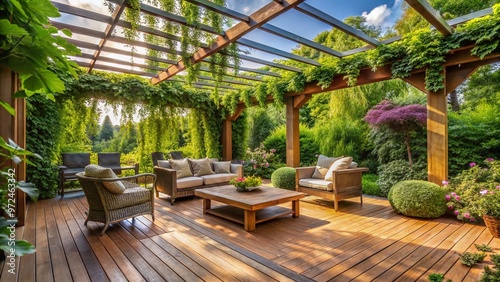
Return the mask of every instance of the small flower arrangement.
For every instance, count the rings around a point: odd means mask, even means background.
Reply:
[[[230,184],[234,185],[237,188],[244,190],[250,187],[257,187],[261,185],[262,183],[262,181],[260,177],[254,176],[248,176],[250,177],[237,178],[231,179],[229,183]]]

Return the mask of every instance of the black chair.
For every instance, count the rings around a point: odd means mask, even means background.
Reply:
[[[154,152],[150,155],[152,156],[153,167],[156,166],[158,166],[158,160],[165,160],[164,154],[161,152]]]
[[[70,181],[77,180],[76,172],[83,172],[85,167],[90,164],[90,153],[62,153],[62,164],[59,168],[59,190],[62,196],[64,196],[64,186],[65,182]]]
[[[182,151],[171,151],[170,154],[171,159],[177,160],[185,158],[183,156],[183,155]]]
[[[136,164],[133,166],[121,166],[121,153],[117,153],[113,152],[114,153],[98,153],[98,165],[104,167],[110,168],[118,175],[122,174],[122,170],[134,169],[136,175],[139,173],[139,166],[140,165]]]

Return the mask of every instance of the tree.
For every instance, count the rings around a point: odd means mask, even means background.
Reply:
[[[396,132],[402,133],[405,145],[407,150],[408,160],[411,168],[413,165],[410,144],[411,133],[425,126],[427,119],[427,110],[425,106],[414,104],[413,105],[397,106],[388,100],[384,100],[369,111],[365,117],[365,120],[373,127],[384,127]]]
[[[58,11],[48,0],[29,1],[25,0],[0,0],[0,67],[5,67],[12,70],[19,75],[24,95],[30,95],[34,93],[41,93],[53,98],[52,93],[64,92],[64,84],[50,68],[50,64],[56,65],[60,70],[69,72],[76,76],[76,72],[71,66],[76,64],[69,62],[65,55],[76,54],[80,52],[75,46],[70,44],[58,34],[58,29],[50,24],[49,18],[61,17]],[[33,199],[38,198],[38,189],[31,187],[24,187],[18,182],[12,183],[11,180],[16,179],[10,169],[4,168],[0,177],[0,205],[5,215],[11,215],[9,221],[4,217],[0,217],[0,249],[11,255],[20,256],[35,252],[34,246],[23,240],[10,240],[11,233],[7,227],[11,224],[15,224],[17,220],[11,220],[15,216],[8,208],[8,201],[7,194],[12,192],[13,188],[22,190]],[[0,139],[0,167],[4,167],[5,162],[10,159],[17,164],[23,160],[19,156],[39,156],[23,149],[12,142],[6,143],[3,135]],[[0,101],[1,108],[14,115],[14,109],[6,102]],[[71,35],[67,29],[64,34]],[[11,247],[13,242],[16,248]]]
[[[51,96],[52,93],[62,93],[65,87],[63,82],[49,66],[53,63],[58,70],[67,71],[76,77],[76,64],[69,61],[65,56],[79,54],[80,50],[58,35],[58,29],[51,25],[49,19],[60,17],[58,10],[47,0],[39,0],[35,1],[21,0],[14,1],[6,0],[1,0],[0,7],[0,66],[5,66],[16,72],[19,76],[24,94],[29,96],[35,93],[42,93]],[[71,33],[69,30],[65,29],[61,31],[70,37]]]
[[[494,65],[488,65],[480,68],[469,78],[462,91],[464,102],[464,107],[471,109],[475,109],[481,104],[500,105],[500,83],[499,85],[500,77],[500,64],[496,64]]]
[[[111,139],[114,135],[113,125],[109,116],[107,114],[103,122],[100,133],[100,140],[102,140],[106,141]]]

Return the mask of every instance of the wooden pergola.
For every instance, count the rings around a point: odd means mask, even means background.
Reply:
[[[400,36],[380,41],[344,23],[340,20],[308,4],[306,0],[274,0],[250,15],[246,15],[206,0],[187,0],[188,2],[218,13],[238,23],[221,33],[204,24],[199,24],[195,27],[218,37],[211,45],[203,44],[191,57],[191,62],[187,64],[180,57],[181,51],[137,40],[131,41],[117,34],[117,28],[130,28],[133,24],[123,19],[122,15],[129,4],[127,0],[106,0],[115,5],[114,12],[110,15],[94,12],[59,2],[52,2],[62,14],[85,19],[107,26],[102,32],[85,26],[72,25],[59,19],[52,19],[52,24],[59,28],[66,28],[77,34],[97,39],[97,44],[85,40],[67,39],[83,50],[81,55],[72,59],[90,72],[95,69],[134,74],[151,77],[151,83],[156,84],[168,80],[176,80],[175,76],[186,69],[186,65],[208,62],[210,56],[222,51],[230,44],[234,43],[309,65],[320,66],[319,62],[247,39],[245,35],[257,30],[304,45],[326,54],[340,58],[373,49],[381,44],[389,44],[400,39]],[[425,69],[415,70],[405,81],[427,93],[428,120],[427,124],[428,146],[428,180],[439,184],[448,177],[448,137],[447,114],[447,94],[454,90],[480,66],[500,61],[500,54],[493,54],[481,59],[470,54],[471,46],[451,51],[446,58],[444,74],[445,81],[443,90],[435,92],[425,90]],[[335,50],[271,24],[270,21],[286,14],[292,10],[327,24],[366,43],[365,47],[344,51]],[[315,94],[349,87],[341,75],[336,75],[328,88],[323,89],[314,82],[308,83],[301,93],[286,93],[286,121],[287,135],[286,148],[287,166],[296,167],[300,164],[299,123],[299,109]],[[12,139],[22,146],[25,145],[25,106],[23,101],[13,99],[12,95],[19,86],[15,74],[0,66],[0,100],[9,102],[18,111],[9,126],[3,126],[0,132],[2,137]],[[480,11],[448,21],[444,20],[436,10],[425,0],[404,0],[419,13],[437,30],[446,36],[454,32],[453,27],[468,20],[492,13],[491,8]],[[254,74],[248,75],[239,73],[226,76],[218,88],[233,89],[234,85],[254,86],[268,76],[280,77],[278,73],[258,68],[239,67],[239,71]],[[134,58],[143,59],[168,64],[166,69],[121,59],[117,56],[131,56],[132,52],[125,48],[116,48],[117,44],[126,44],[177,56],[177,60],[168,59],[163,56],[155,57],[138,53],[133,54]],[[223,127],[223,159],[232,160],[232,122],[238,118],[245,106],[241,103],[234,114],[226,118]],[[391,65],[389,64],[375,70],[362,69],[357,80],[357,86],[391,79]],[[167,21],[193,28],[184,17],[164,11],[156,7],[140,3],[140,12]],[[302,72],[299,68],[242,54],[238,59],[293,72]],[[180,42],[179,36],[139,24],[136,31]],[[212,77],[200,74],[194,85],[198,87],[215,87]],[[25,169],[20,168],[18,175],[19,180],[25,179]],[[0,113],[1,120],[9,118],[6,113]],[[201,66],[201,72],[208,72],[208,68]],[[269,96],[267,100],[272,101],[273,97]]]

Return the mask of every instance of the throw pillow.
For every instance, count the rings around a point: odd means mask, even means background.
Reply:
[[[332,158],[322,155],[320,155],[317,162],[316,167],[312,176],[312,178],[324,179],[326,174],[328,170],[334,162],[341,158],[331,157]]]
[[[212,168],[212,171],[215,171],[213,163],[214,165],[214,162],[216,162],[220,161],[216,158],[209,158],[209,161]]]
[[[325,180],[333,180],[333,171],[338,170],[344,169],[348,169],[352,162],[352,157],[345,157],[335,161],[330,167],[327,172],[325,176]]]
[[[194,176],[199,176],[211,174],[214,174],[214,170],[213,172],[210,162],[208,158],[204,158],[206,159],[198,159],[194,160],[190,159],[191,166],[194,173]]]
[[[171,167],[170,162],[167,160],[158,160],[157,162],[158,166],[164,168],[168,168],[170,169]]]
[[[231,173],[230,169],[231,161],[222,161],[220,162],[213,162],[214,168],[215,173]]]
[[[353,161],[349,167],[350,168],[357,168],[358,167],[358,163],[357,163]]]
[[[193,176],[190,166],[190,165],[187,158],[183,158],[185,159],[177,160],[171,160],[169,161],[172,168],[172,169],[176,170],[176,173],[177,179],[187,177]]]
[[[99,166],[94,164],[90,164],[85,167],[84,171],[86,176],[90,177],[99,178],[118,178],[112,169]],[[121,181],[114,181],[110,182],[106,181],[104,183],[103,181],[103,186],[110,192],[115,194],[119,194],[123,193],[126,189],[126,188],[122,183]]]

